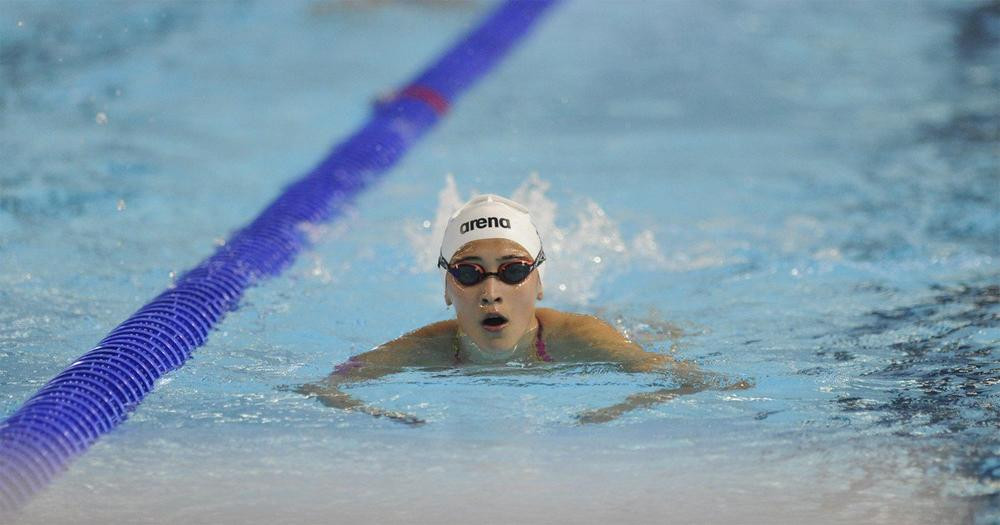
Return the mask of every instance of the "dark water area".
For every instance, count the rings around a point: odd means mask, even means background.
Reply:
[[[839,362],[851,361],[870,352],[892,356],[890,362],[862,368],[859,377],[886,386],[878,401],[861,396],[840,396],[835,402],[844,413],[868,413],[876,416],[877,424],[901,436],[932,440],[953,440],[961,444],[953,451],[958,456],[954,468],[969,480],[992,488],[970,498],[975,509],[968,521],[976,523],[996,523],[1000,518],[1000,403],[1000,273],[994,269],[956,283],[931,283],[916,301],[886,309],[874,309],[820,354]],[[921,220],[910,223],[923,229],[929,239],[960,243],[1000,262],[1000,2],[991,2],[951,12],[956,24],[953,53],[955,60],[951,98],[955,102],[947,119],[918,127],[914,142],[889,148],[890,157],[926,146],[934,148],[949,170],[942,173],[917,173],[932,181],[910,180],[914,200],[904,199],[894,205],[903,209],[923,200],[948,202],[950,206],[934,208]],[[875,166],[870,176],[889,186],[892,176]]]

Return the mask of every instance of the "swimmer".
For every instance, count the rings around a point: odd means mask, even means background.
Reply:
[[[631,410],[658,404],[712,387],[728,389],[748,388],[746,381],[727,385],[716,375],[699,370],[691,363],[679,362],[666,355],[646,351],[597,317],[535,307],[544,295],[541,271],[545,256],[540,237],[527,209],[515,202],[496,195],[481,195],[469,201],[449,218],[441,247],[438,266],[444,270],[444,302],[455,307],[456,318],[430,324],[354,357],[337,367],[325,380],[301,386],[295,391],[318,398],[325,405],[418,425],[424,421],[414,416],[370,406],[342,391],[339,386],[396,373],[408,367],[455,367],[516,362],[528,365],[545,363],[615,363],[627,372],[664,373],[681,386],[634,394],[616,405],[580,413],[575,417],[583,424],[609,421]]]

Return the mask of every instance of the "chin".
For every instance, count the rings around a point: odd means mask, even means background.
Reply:
[[[506,345],[506,337],[500,336],[496,336],[488,333],[483,336],[480,344],[479,345],[481,348],[493,350],[505,349],[513,345]]]
[[[506,334],[494,334],[487,331],[482,337],[481,342],[477,342],[478,346],[483,349],[494,350],[505,350],[511,348],[516,344],[516,340],[510,341],[511,338],[506,336]]]

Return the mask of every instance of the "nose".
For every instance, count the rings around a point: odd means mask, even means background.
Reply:
[[[482,283],[480,301],[481,306],[489,306],[489,305],[502,303],[502,299],[496,276],[488,276]]]

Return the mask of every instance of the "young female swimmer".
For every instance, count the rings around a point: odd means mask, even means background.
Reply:
[[[688,363],[677,362],[665,355],[646,351],[606,323],[595,317],[535,307],[543,295],[540,265],[545,261],[541,240],[527,210],[515,202],[496,195],[482,195],[472,199],[451,216],[445,232],[438,265],[445,270],[444,301],[455,306],[456,319],[433,323],[354,357],[339,366],[325,380],[299,387],[296,392],[317,397],[324,405],[390,418],[409,424],[424,423],[418,417],[365,404],[339,389],[340,385],[362,381],[402,371],[405,367],[449,367],[467,364],[495,364],[511,362],[615,362],[628,372],[661,372],[681,381],[681,386],[630,395],[621,403],[576,415],[581,423],[603,423],[634,409],[649,406],[712,387],[730,389],[748,388],[746,381],[727,385],[717,376],[700,370]]]

